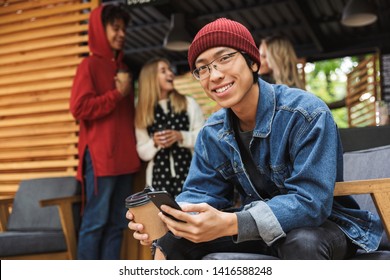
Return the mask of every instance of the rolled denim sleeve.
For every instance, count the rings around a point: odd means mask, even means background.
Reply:
[[[244,207],[243,211],[236,213],[238,221],[238,233],[237,237],[235,241],[240,242],[251,240],[256,240],[261,239],[269,246],[273,244],[277,240],[287,235],[283,230],[277,219],[272,211],[266,203],[262,201],[256,201]]]
[[[237,217],[238,227],[238,232],[237,236],[233,237],[235,242],[239,243],[240,242],[248,241],[253,240],[257,240],[261,239],[261,238],[257,229],[255,221],[251,215],[248,211],[242,211],[236,213]]]

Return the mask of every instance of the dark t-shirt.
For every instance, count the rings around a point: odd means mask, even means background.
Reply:
[[[233,116],[233,122],[234,130],[237,136],[236,139],[240,150],[240,154],[242,158],[243,164],[249,176],[250,181],[254,186],[256,190],[263,199],[268,199],[274,196],[279,193],[276,187],[267,183],[265,176],[260,173],[257,169],[252,157],[250,150],[250,142],[253,135],[253,131],[241,131],[237,117]]]

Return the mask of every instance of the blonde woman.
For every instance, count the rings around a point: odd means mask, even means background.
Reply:
[[[297,68],[297,57],[294,49],[290,41],[286,38],[279,36],[271,36],[273,37],[268,37],[262,40],[259,49],[261,61],[262,63],[260,67],[259,73],[261,77],[264,75],[270,74],[276,84],[284,84],[293,87],[304,89],[304,85],[302,81],[299,76]]]
[[[136,128],[137,150],[139,155],[142,160],[149,162],[146,171],[146,183],[158,190],[166,190],[174,196],[180,193],[184,181],[187,176],[197,135],[204,122],[204,118],[200,107],[194,99],[180,94],[174,89],[174,74],[171,69],[169,61],[163,58],[155,58],[146,63],[141,70],[139,78],[139,96],[136,111],[135,124]]]

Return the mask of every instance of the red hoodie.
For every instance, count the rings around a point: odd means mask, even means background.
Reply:
[[[92,54],[84,59],[79,65],[74,79],[70,101],[70,110],[74,117],[80,122],[79,141],[78,147],[79,153],[79,162],[77,174],[77,179],[82,181],[83,175],[83,160],[86,147],[88,146],[92,159],[95,177],[100,176],[112,176],[137,172],[140,167],[140,160],[136,151],[136,143],[134,129],[134,97],[133,92],[124,98],[115,87],[114,77],[118,69],[127,68],[122,61],[123,53],[121,51],[116,60],[107,39],[101,17],[103,5],[91,11],[89,23],[89,47]]]

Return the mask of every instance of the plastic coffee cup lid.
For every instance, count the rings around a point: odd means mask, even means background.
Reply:
[[[142,191],[129,196],[126,198],[125,203],[126,208],[131,208],[144,205],[148,203],[150,200],[146,193],[143,191]]]

